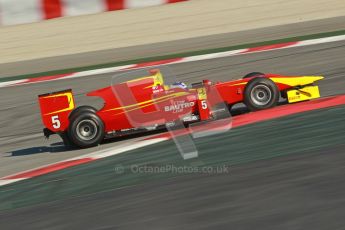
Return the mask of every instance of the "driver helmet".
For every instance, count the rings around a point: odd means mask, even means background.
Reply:
[[[181,82],[174,82],[171,86],[170,88],[178,88],[187,89],[187,85],[185,83]]]

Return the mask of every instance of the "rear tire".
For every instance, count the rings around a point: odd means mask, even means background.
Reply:
[[[68,135],[71,142],[75,145],[81,148],[86,148],[96,146],[101,143],[104,138],[104,125],[101,119],[94,112],[90,111],[81,111],[71,117],[69,126],[68,131]]]
[[[82,106],[80,106],[74,109],[69,115],[69,119],[71,119],[75,116],[81,112],[87,112],[85,111],[96,113],[97,111],[94,107],[86,105]]]
[[[255,78],[251,80],[250,80],[246,86],[244,93],[244,102],[250,111],[254,111],[261,110],[269,108],[276,106],[279,100],[279,91],[275,83],[271,80],[267,78]]]
[[[68,132],[64,132],[59,134],[62,140],[63,140],[63,145],[64,143],[65,147],[72,147],[74,146],[69,137],[67,133]]]

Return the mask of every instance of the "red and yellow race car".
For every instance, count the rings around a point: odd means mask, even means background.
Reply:
[[[82,148],[92,147],[101,143],[104,139],[153,129],[179,120],[186,124],[217,119],[217,109],[221,104],[228,108],[238,103],[244,103],[250,111],[262,110],[276,106],[281,96],[291,103],[312,99],[320,97],[319,88],[313,83],[324,78],[320,76],[283,76],[275,74],[250,73],[241,79],[224,82],[218,82],[214,83],[208,80],[192,84],[188,87],[180,81],[170,85],[165,84],[162,72],[158,69],[147,70],[147,76],[132,80],[123,82],[88,93],[87,96],[95,96],[104,99],[104,106],[99,110],[89,106],[75,106],[72,90],[67,90],[39,95],[39,102],[44,129],[44,134],[47,138],[54,133],[61,136],[65,144],[72,145]]]

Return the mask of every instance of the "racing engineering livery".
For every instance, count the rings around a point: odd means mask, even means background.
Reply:
[[[178,87],[164,84],[163,75],[159,69],[148,70],[148,75],[134,80],[128,81],[90,92],[87,96],[101,97],[104,101],[104,106],[99,110],[89,106],[76,107],[72,90],[67,90],[45,94],[38,96],[42,120],[45,127],[43,131],[47,138],[54,133],[60,135],[66,145],[71,145],[83,148],[95,146],[107,138],[125,135],[154,129],[168,124],[173,125],[175,121],[180,120],[185,124],[218,119],[215,108],[222,104],[228,109],[238,103],[244,103],[250,111],[254,111],[266,109],[276,106],[280,97],[285,98],[289,103],[293,103],[312,99],[320,97],[319,88],[313,83],[324,78],[320,76],[285,76],[274,74],[265,74],[256,72],[248,74],[241,79],[224,82],[218,82],[214,83],[208,80],[192,84],[188,87]]]

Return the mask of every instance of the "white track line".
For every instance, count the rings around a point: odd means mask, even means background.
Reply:
[[[307,40],[294,42],[294,44],[284,46],[280,46],[285,43],[270,45],[268,49],[258,50],[254,50],[258,47],[243,49],[221,52],[209,54],[199,55],[181,58],[179,60],[173,59],[170,63],[167,59],[167,63],[159,65],[168,65],[172,64],[185,63],[197,61],[202,61],[214,59],[239,55],[277,50],[291,48],[313,45],[335,42],[345,40],[345,35],[336,36]],[[150,65],[150,61],[147,66],[145,63],[139,64],[126,65],[122,66],[92,70],[73,73],[63,77],[55,79],[30,82],[30,79],[17,80],[13,81],[9,81],[0,83],[0,88],[4,87],[15,86],[26,84],[30,84],[49,81],[53,81],[65,79],[77,78],[95,75],[108,73],[112,73],[123,70],[136,69],[145,68],[142,66],[149,67],[155,66],[154,64]]]
[[[76,157],[67,159],[57,162],[28,170],[20,172],[0,178],[0,186],[1,186],[17,182],[23,180],[32,178],[37,176],[18,176],[18,175],[35,171],[43,171],[48,168],[52,168],[54,165],[58,164],[77,160],[90,159],[93,161],[120,154],[121,153],[141,148],[147,146],[152,145],[166,140],[169,138],[158,138],[154,139],[144,140],[137,141],[133,143],[129,143],[129,145],[111,147],[106,149],[101,150],[91,153]],[[49,172],[48,173],[53,172],[60,170],[61,169],[57,169]],[[79,164],[76,164],[68,167],[73,167]],[[47,173],[43,173],[42,175],[47,174]],[[82,162],[81,164],[86,163]]]

